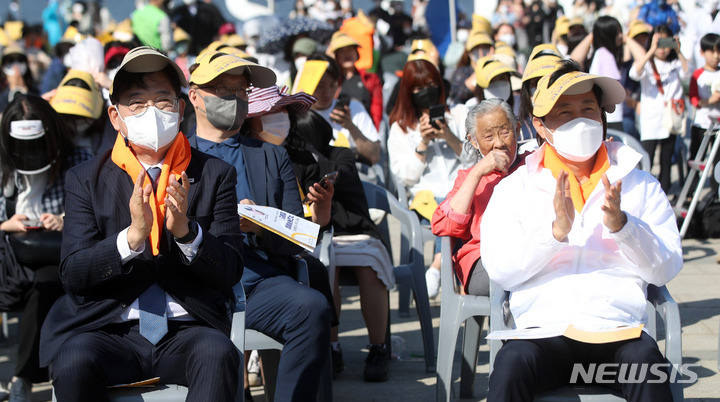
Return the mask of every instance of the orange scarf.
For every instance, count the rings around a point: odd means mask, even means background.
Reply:
[[[153,255],[158,255],[161,235],[165,220],[165,196],[170,174],[175,174],[179,180],[181,174],[189,165],[191,157],[191,149],[187,138],[180,131],[168,150],[163,163],[161,173],[158,179],[155,201],[149,203],[154,216],[150,237],[150,241]],[[134,184],[143,167],[130,147],[126,145],[124,138],[119,132],[111,154],[112,161],[128,174]],[[143,186],[151,182],[147,174]]]
[[[545,148],[545,152],[543,162],[544,167],[550,169],[556,180],[563,169],[569,173],[568,180],[570,185],[571,195],[575,209],[580,213],[588,197],[592,192],[600,181],[603,175],[609,167],[609,161],[606,148],[603,143],[597,153],[596,159],[589,178],[584,183],[580,184],[572,172],[560,158],[553,147],[548,144]]]

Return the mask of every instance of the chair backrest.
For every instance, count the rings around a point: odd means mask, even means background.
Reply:
[[[378,226],[386,244],[391,247],[391,257],[395,254],[392,249],[392,243],[387,218],[387,214],[391,215],[401,223],[402,227],[399,244],[400,248],[399,252],[400,264],[406,264],[418,261],[423,264],[421,227],[417,216],[404,205],[403,205],[386,189],[371,183],[363,182],[363,187],[369,208],[385,211],[386,215]]]
[[[650,167],[651,163],[650,158],[648,154],[644,149],[639,141],[631,135],[621,131],[614,129],[607,129],[607,133],[608,137],[613,138],[613,140],[621,142],[624,144],[629,146],[642,155],[642,159],[640,163],[641,168],[643,171],[650,172]]]

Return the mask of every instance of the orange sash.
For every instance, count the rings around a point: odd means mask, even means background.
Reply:
[[[150,238],[153,255],[159,255],[159,246],[165,219],[165,198],[170,174],[175,174],[179,180],[181,174],[189,165],[191,157],[191,149],[187,138],[180,131],[168,150],[162,165],[162,170],[158,180],[154,202],[149,203],[154,216]],[[126,171],[134,184],[143,167],[129,146],[126,146],[124,138],[119,132],[111,154],[112,161],[121,168]],[[143,186],[151,182],[146,174]]]
[[[603,174],[609,167],[609,161],[605,144],[602,144],[597,153],[596,160],[588,180],[580,184],[572,172],[560,158],[553,147],[548,144],[545,148],[545,152],[543,162],[544,167],[550,169],[556,180],[563,169],[569,173],[568,180],[570,185],[571,195],[575,209],[580,213],[588,197],[592,192],[601,180]]]

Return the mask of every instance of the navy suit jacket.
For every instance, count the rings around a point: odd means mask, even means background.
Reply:
[[[268,206],[283,210],[292,214],[302,217],[303,213],[297,181],[287,152],[283,147],[274,145],[254,138],[241,135],[239,140],[245,168],[245,172],[250,188],[252,201],[259,205]],[[293,275],[296,264],[292,256],[302,252],[303,248],[273,233],[266,231],[260,240],[253,233],[246,237],[243,253],[246,270],[242,279],[246,294],[250,295],[253,286],[263,278],[287,274]],[[193,135],[188,138],[192,148],[197,148],[197,137]],[[269,257],[269,262],[258,256],[255,250],[263,251]]]
[[[153,256],[147,240],[144,253],[122,265],[116,244],[117,235],[132,223],[128,204],[135,184],[128,174],[111,160],[110,152],[70,169],[66,177],[66,211],[63,235],[60,276],[67,294],[54,304],[43,325],[40,346],[40,366],[47,366],[67,339],[79,333],[94,331],[114,321],[147,288],[155,281],[201,324],[216,328],[228,334],[230,327],[228,303],[232,287],[242,276],[242,239],[238,224],[235,169],[223,161],[193,149],[189,166],[186,170],[190,183],[188,198],[188,217],[202,226],[203,238],[198,255],[189,263],[169,232],[163,228],[159,256]]]

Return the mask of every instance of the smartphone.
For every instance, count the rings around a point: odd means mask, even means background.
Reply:
[[[327,183],[330,182],[334,184],[338,175],[338,171],[334,171],[325,175],[320,181],[319,183],[323,188],[327,188]],[[302,202],[307,205],[308,205],[312,204],[312,200],[311,202],[306,195]]]
[[[26,229],[30,230],[37,229],[41,229],[42,227],[42,222],[39,220],[23,220],[22,222],[24,225]]]
[[[324,188],[328,187],[327,186],[327,182],[330,182],[334,184],[338,175],[338,171],[334,171],[334,172],[329,173],[324,176],[319,183]]]
[[[439,126],[434,122],[440,121],[445,125],[445,118],[444,120],[446,106],[443,103],[438,105],[434,105],[429,108],[429,113],[430,123],[435,129],[439,129]]]
[[[675,38],[668,37],[666,38],[659,38],[658,43],[658,47],[661,48],[669,48],[676,49],[677,47],[677,43],[675,39]]]
[[[335,104],[334,108],[340,108],[344,110],[345,106],[349,106],[350,101],[350,97],[349,97],[345,94],[341,94],[338,98]]]

